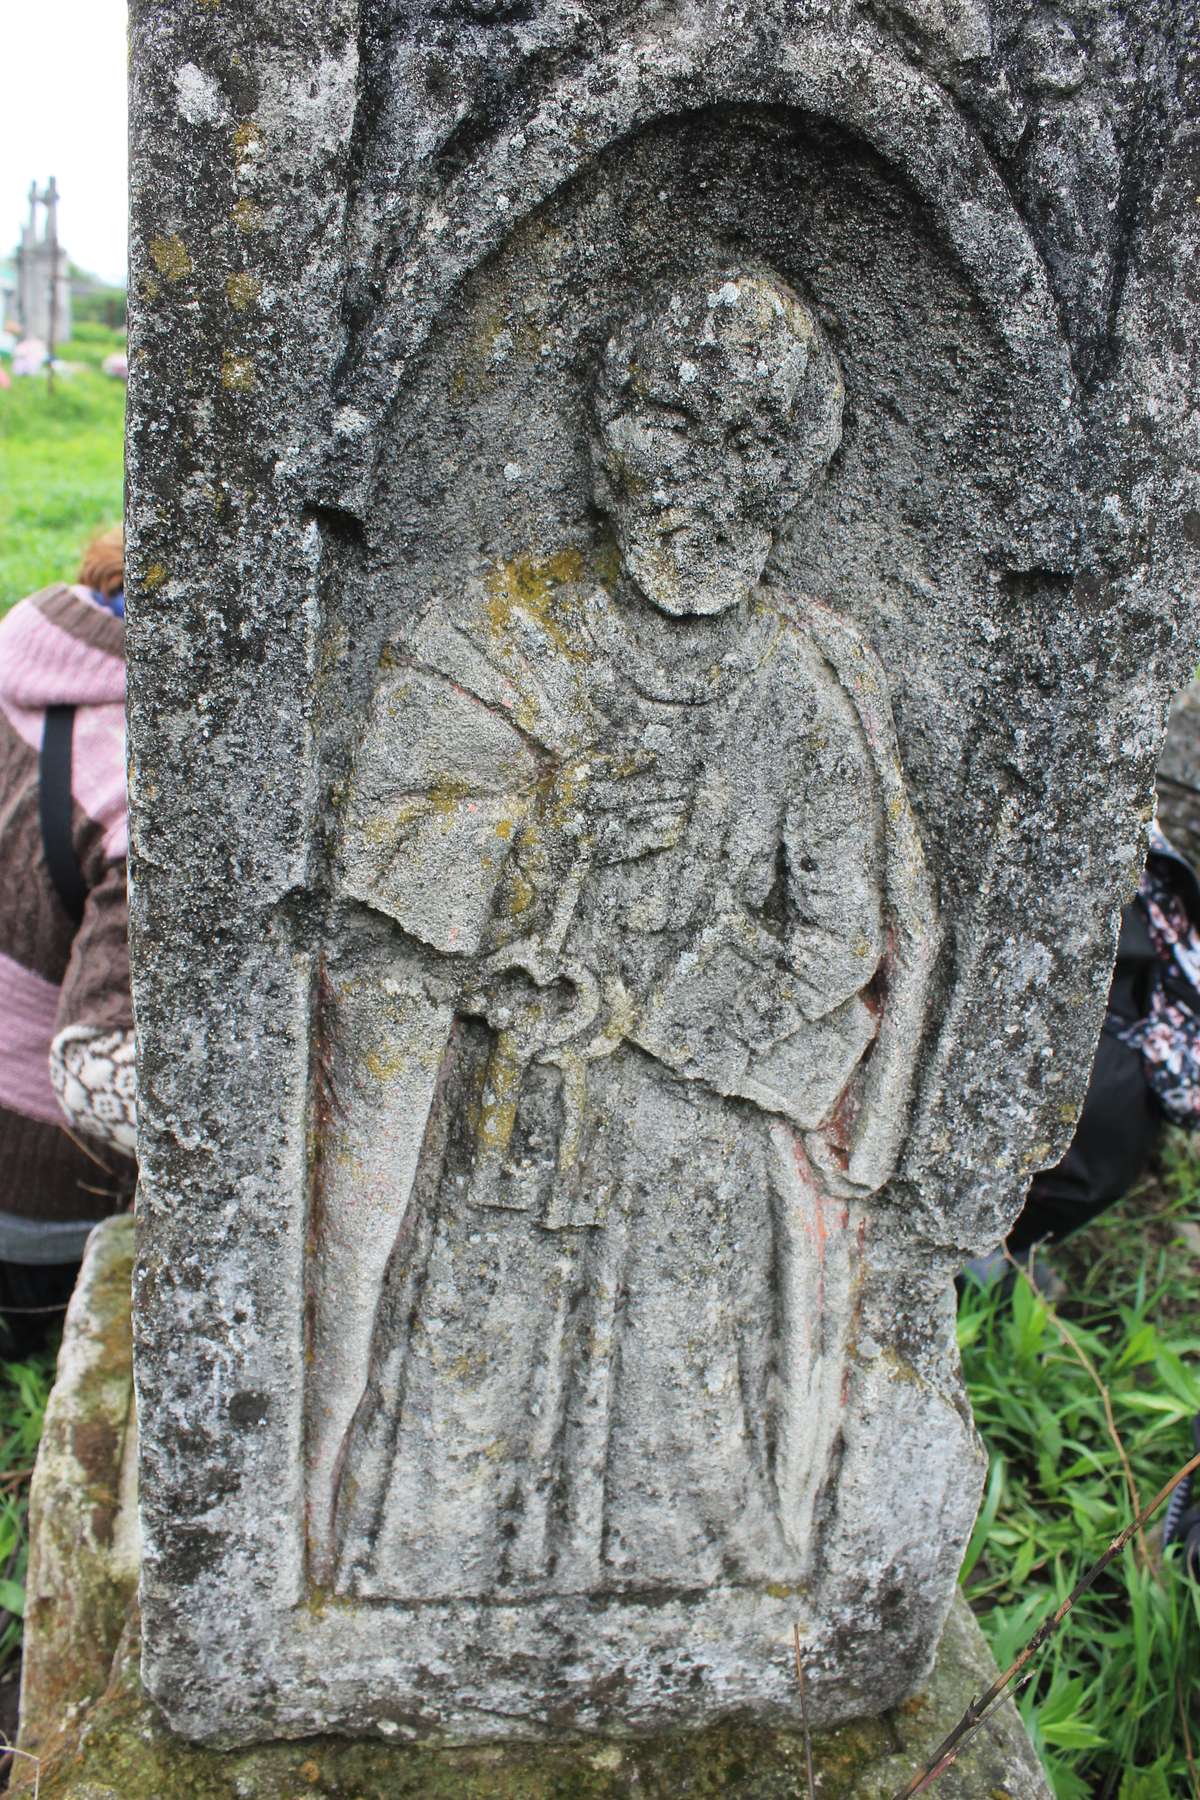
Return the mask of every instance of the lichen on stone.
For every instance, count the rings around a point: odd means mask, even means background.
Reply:
[[[157,236],[152,239],[149,246],[150,255],[156,269],[171,283],[178,283],[192,272],[192,260],[182,239],[177,233],[170,236]]]

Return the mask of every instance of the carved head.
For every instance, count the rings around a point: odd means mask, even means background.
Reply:
[[[660,291],[608,345],[597,382],[593,459],[597,502],[612,519],[626,571],[654,606],[675,616],[720,613],[740,603],[757,587],[775,537],[807,488],[826,465],[840,439],[843,390],[838,364],[811,313],[792,290],[772,275],[726,272]]]

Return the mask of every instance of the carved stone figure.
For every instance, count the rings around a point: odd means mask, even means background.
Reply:
[[[129,454],[131,948],[139,1029],[138,1398],[145,1684],[176,1730],[223,1743],[333,1731],[474,1739],[686,1730],[729,1718],[799,1728],[792,1631],[801,1632],[813,1726],[886,1710],[929,1671],[978,1504],[984,1466],[955,1356],[954,1273],[1005,1235],[1034,1172],[1064,1152],[1095,1050],[1120,910],[1135,878],[1166,695],[1195,666],[1196,394],[1193,20],[1112,0],[1031,12],[1023,0],[764,0],[752,8],[650,0],[241,1],[149,0],[133,20],[134,333]]]
[[[900,771],[883,672],[859,633],[826,604],[780,596],[761,584],[775,536],[839,444],[843,388],[835,359],[805,304],[763,272],[715,271],[655,296],[608,345],[595,397],[594,484],[617,547],[605,585],[580,577],[544,601],[501,583],[441,600],[388,660],[359,754],[342,852],[345,891],[397,925],[389,975],[416,998],[408,1042],[425,1075],[404,1094],[421,1142],[381,1294],[363,1393],[341,1453],[334,1537],[335,1586],[358,1595],[417,1599],[804,1582],[813,1548],[812,1519],[833,1473],[846,1330],[821,1289],[855,1282],[851,1212],[889,1176],[901,1136],[936,930],[932,898]],[[813,1245],[834,1242],[828,1271]]]

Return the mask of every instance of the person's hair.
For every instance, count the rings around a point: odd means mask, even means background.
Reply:
[[[77,579],[82,584],[110,597],[122,591],[124,584],[123,555],[123,527],[117,526],[94,533],[84,551]]]

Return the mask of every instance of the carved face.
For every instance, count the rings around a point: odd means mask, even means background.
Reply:
[[[743,275],[692,284],[609,345],[597,392],[598,429],[593,449],[598,503],[611,515],[626,572],[650,601],[663,611],[677,616],[719,613],[739,604],[757,588],[778,529],[840,440],[841,377],[812,317],[791,291],[767,277]]]

